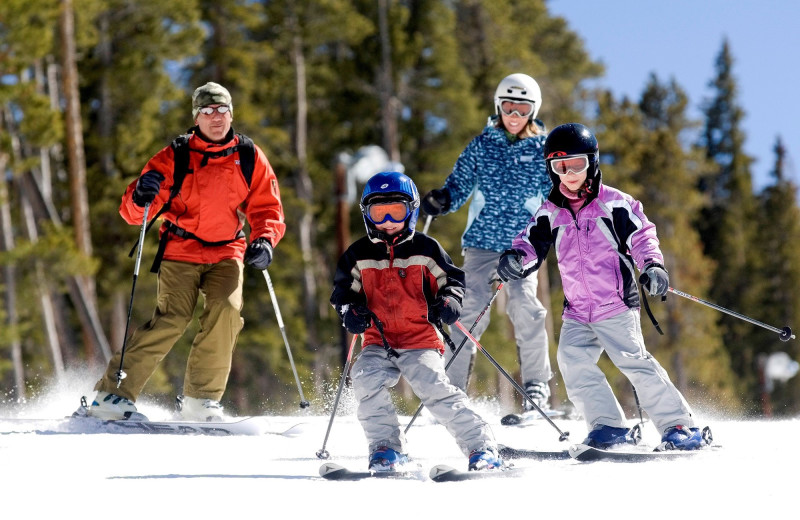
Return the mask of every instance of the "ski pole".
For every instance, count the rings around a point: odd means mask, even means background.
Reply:
[[[496,289],[488,303],[487,303],[470,328],[470,333],[474,330],[478,323],[493,303],[504,284],[502,281]],[[453,353],[452,356],[445,366],[445,372],[448,369],[464,346],[466,344],[467,338],[465,337],[457,348],[455,349],[451,339],[448,343]],[[407,433],[411,426],[423,409],[424,405],[420,404],[414,415],[411,418],[403,433]],[[439,330],[443,333],[441,326],[437,324],[440,329]],[[449,336],[446,336],[449,340]]]
[[[715,304],[701,299],[668,286],[668,291],[685,298],[707,306],[745,321],[779,334],[780,340],[785,342],[791,339],[796,339],[790,327],[786,326],[782,329],[771,326]],[[642,285],[650,278],[644,273],[639,277],[639,281]]]
[[[536,403],[514,379],[510,374],[501,367],[498,363],[460,322],[456,320],[455,324],[476,346],[498,370],[515,388],[540,414],[546,420],[560,433],[559,441],[566,441],[569,437],[569,432],[562,432],[560,428],[552,421]]]
[[[425,223],[423,229],[423,234],[427,234],[431,223],[433,219],[432,215],[427,215]]]
[[[342,375],[338,388],[331,415],[323,443],[322,448],[316,452],[316,456],[321,459],[328,459],[330,456],[329,452],[325,449],[332,426],[345,381],[349,372],[352,354],[359,335],[354,335],[350,345]]]
[[[393,357],[397,358],[400,355],[389,344],[385,336],[383,324],[374,313],[370,311],[370,315],[372,318],[376,327],[377,328],[382,339],[383,346],[387,353],[388,360]]]
[[[634,440],[634,444],[638,444],[641,439],[641,431],[644,425],[642,410],[637,390],[632,383],[632,389],[638,411],[640,421],[638,425],[638,434],[632,430],[632,437]]]
[[[309,406],[309,402],[305,399],[296,367],[293,358],[285,330],[285,328],[279,308],[276,295],[273,286],[271,279],[266,268],[262,272],[266,281],[273,305],[279,326],[287,352],[290,363],[298,389],[300,396],[300,409],[305,408]]]
[[[121,348],[120,363],[119,368],[116,374],[117,378],[117,389],[121,386],[122,379],[126,378],[127,374],[123,370],[123,364],[128,338],[128,334],[132,313],[132,309],[136,284],[138,276],[141,260],[144,238],[147,228],[148,215],[150,203],[146,203],[144,207],[142,227],[141,226],[135,263],[130,299],[128,309],[127,320],[124,335],[123,344]]]

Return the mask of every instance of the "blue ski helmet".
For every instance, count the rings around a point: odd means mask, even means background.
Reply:
[[[419,213],[420,201],[419,193],[412,179],[403,173],[392,171],[376,173],[367,182],[362,194],[360,207],[369,238],[373,240],[383,240],[387,238],[383,233],[379,232],[372,221],[368,216],[368,205],[376,200],[387,201],[397,200],[407,202],[409,211],[405,221],[407,226],[399,235],[403,240],[407,237],[413,236]]]

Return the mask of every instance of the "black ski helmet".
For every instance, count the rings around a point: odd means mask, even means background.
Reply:
[[[584,154],[588,156],[589,162],[589,167],[587,171],[587,181],[592,184],[599,171],[599,149],[597,140],[590,130],[584,125],[577,123],[567,123],[554,128],[547,136],[544,146],[544,152],[547,169],[556,187],[560,182],[559,177],[553,172],[550,164],[553,158]]]

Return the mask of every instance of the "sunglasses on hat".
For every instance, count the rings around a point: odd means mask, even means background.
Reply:
[[[229,112],[230,108],[228,105],[221,105],[216,107],[206,106],[199,109],[199,113],[206,115],[212,115],[215,111],[221,114],[225,114],[225,113]]]

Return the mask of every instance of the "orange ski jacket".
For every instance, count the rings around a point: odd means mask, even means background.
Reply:
[[[250,241],[264,237],[275,247],[285,234],[286,228],[277,178],[266,156],[259,147],[255,145],[255,164],[250,186],[242,173],[238,151],[230,153],[240,140],[231,130],[231,139],[224,144],[210,143],[194,133],[189,139],[189,167],[180,191],[162,217],[164,221],[160,228],[160,235],[170,232],[164,255],[166,260],[200,263],[215,263],[227,259],[243,260],[246,242],[242,232],[245,218],[251,227]],[[157,171],[165,177],[159,192],[149,209],[149,217],[155,215],[168,200],[173,183],[174,153],[172,146],[167,146],[150,159],[141,172]],[[124,220],[131,225],[142,225],[144,209],[133,203],[132,198],[138,179],[129,184],[123,196],[119,211]],[[169,231],[168,222],[202,240],[181,237]],[[221,245],[208,246],[201,242],[212,243],[228,242]]]

